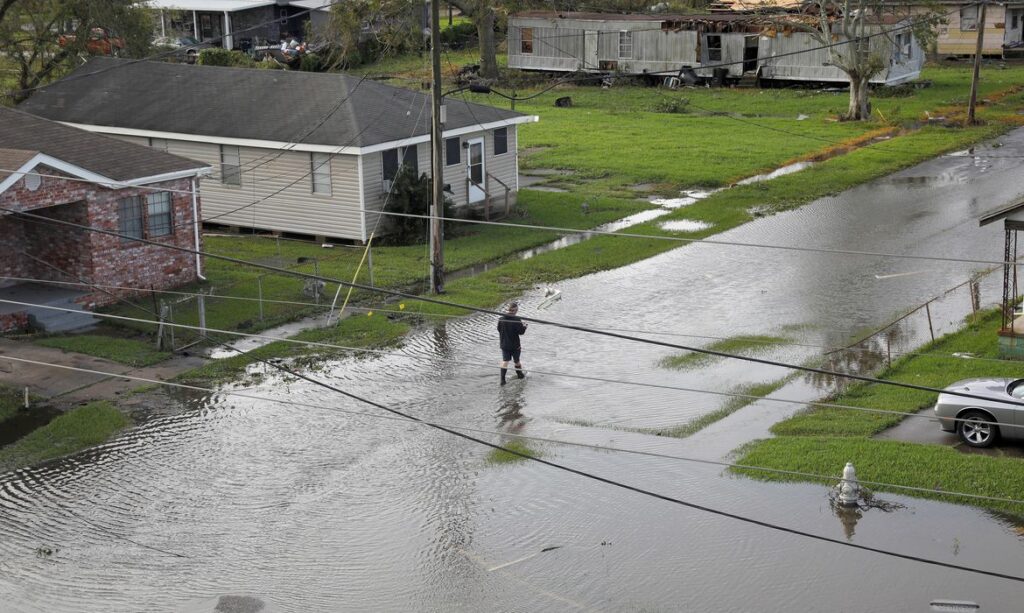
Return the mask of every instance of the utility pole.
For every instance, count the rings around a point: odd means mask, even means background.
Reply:
[[[967,121],[967,125],[972,125],[976,122],[975,117],[976,102],[982,52],[986,15],[986,8],[987,2],[984,0],[980,4],[980,13],[977,26],[977,38],[969,103]]]
[[[443,145],[442,134],[443,119],[442,115],[441,66],[440,50],[439,7],[440,0],[428,0],[431,5],[431,38],[432,80],[431,94],[432,100],[431,159],[432,163],[432,203],[430,221],[430,262],[431,292],[435,294],[444,293],[443,225],[442,220],[443,215],[444,187],[442,149]]]

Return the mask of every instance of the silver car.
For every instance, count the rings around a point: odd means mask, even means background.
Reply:
[[[941,393],[934,408],[942,430],[957,433],[963,442],[970,446],[982,448],[992,446],[1001,437],[1008,439],[1024,439],[1024,379],[992,378],[978,378],[959,381],[945,388],[945,391],[961,392],[988,398],[985,400]]]

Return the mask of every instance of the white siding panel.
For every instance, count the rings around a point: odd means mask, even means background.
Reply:
[[[361,240],[362,234],[362,218],[359,208],[358,168],[356,156],[336,155],[331,160],[332,194],[312,194],[310,153],[241,147],[242,186],[223,185],[220,180],[220,147],[215,144],[168,140],[168,152],[177,155],[210,164],[214,173],[201,182],[201,191],[203,220],[232,226]]]

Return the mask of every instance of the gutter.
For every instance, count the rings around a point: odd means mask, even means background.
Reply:
[[[201,253],[200,236],[200,221],[198,213],[197,184],[197,177],[192,177],[191,182],[192,207],[193,219],[195,258],[195,262],[197,277],[203,281],[208,280],[202,273],[201,260],[200,251]]]

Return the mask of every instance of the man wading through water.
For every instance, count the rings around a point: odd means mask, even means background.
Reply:
[[[513,302],[509,305],[507,313],[500,318],[497,325],[499,336],[500,348],[502,352],[501,373],[500,385],[505,385],[508,364],[510,360],[514,361],[517,377],[521,379],[525,377],[520,359],[521,349],[520,336],[526,332],[527,325],[516,314],[518,310],[518,302]]]

